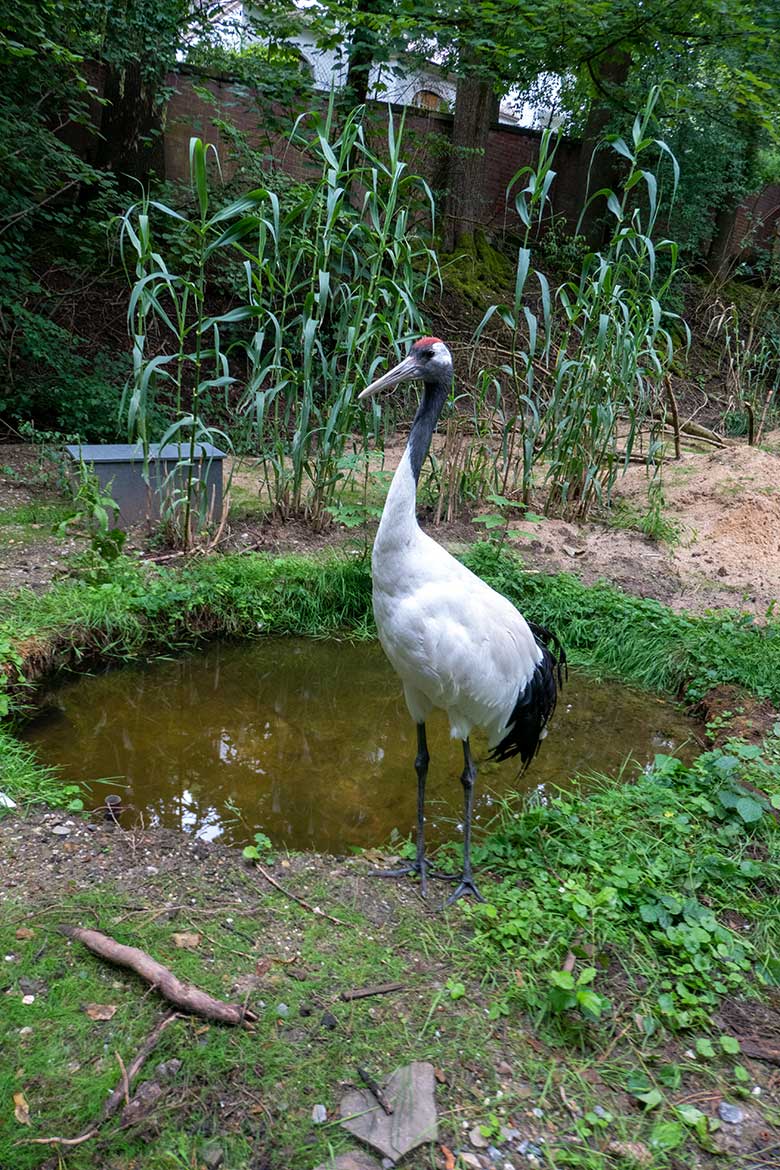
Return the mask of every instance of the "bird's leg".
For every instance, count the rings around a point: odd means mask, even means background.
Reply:
[[[464,848],[463,871],[460,882],[456,889],[446,903],[451,904],[465,895],[470,894],[479,902],[486,901],[479,892],[474,882],[471,864],[471,829],[476,768],[471,755],[468,736],[463,742],[464,758],[464,770],[461,777],[461,781],[464,791]]]
[[[424,897],[427,891],[427,873],[428,865],[425,855],[424,820],[425,790],[429,761],[425,723],[417,723],[417,754],[415,760],[415,769],[418,780],[417,814],[416,855],[415,861],[406,866],[393,870],[375,871],[373,876],[386,877],[402,876],[411,873],[419,873],[421,881],[421,892]]]

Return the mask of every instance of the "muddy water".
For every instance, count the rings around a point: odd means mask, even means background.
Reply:
[[[241,645],[216,644],[197,655],[70,680],[49,694],[47,709],[25,731],[44,761],[59,766],[66,780],[91,782],[111,776],[112,783],[92,785],[84,799],[98,805],[107,792],[119,792],[143,822],[181,828],[205,839],[242,844],[260,829],[278,846],[336,852],[384,843],[394,828],[406,836],[415,824],[416,782],[413,767],[417,739],[396,678],[378,646],[288,638]],[[485,822],[495,795],[565,782],[574,772],[615,772],[629,756],[644,765],[657,752],[671,753],[690,740],[696,727],[669,704],[612,683],[599,683],[575,672],[568,683],[540,754],[519,782],[515,761],[481,766],[474,815]],[[461,814],[461,745],[450,739],[445,716],[437,711],[427,727],[431,760],[428,788],[430,840],[452,837]],[[474,736],[477,759],[485,756],[485,740]]]

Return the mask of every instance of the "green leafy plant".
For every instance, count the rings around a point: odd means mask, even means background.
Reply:
[[[270,838],[262,832],[258,832],[254,834],[254,844],[244,847],[242,854],[245,859],[250,860],[271,860],[273,847]]]
[[[488,493],[487,502],[493,505],[496,510],[473,517],[473,523],[484,526],[488,540],[500,550],[508,537],[532,539],[534,534],[532,530],[510,526],[514,520],[536,525],[543,521],[543,517],[529,510],[526,505],[494,493]],[[521,513],[518,517],[516,511]]]
[[[73,528],[82,527],[87,531],[92,549],[108,562],[115,560],[121,553],[127,535],[112,523],[118,511],[117,505],[111,493],[111,484],[104,488],[100,483],[92,467],[81,458],[76,466],[76,477],[72,484],[75,513],[58,525],[61,536],[70,533]]]
[[[186,485],[175,505],[182,515],[183,544],[191,543],[195,452],[198,442],[227,441],[203,417],[211,394],[243,382],[240,405],[252,420],[262,476],[261,492],[278,515],[303,514],[320,527],[360,469],[359,462],[381,439],[379,412],[356,409],[355,379],[372,376],[391,338],[398,341],[420,331],[422,322],[417,306],[438,276],[437,258],[417,213],[434,218],[433,196],[423,180],[407,173],[401,156],[402,132],[390,121],[382,154],[370,148],[360,108],[338,123],[333,99],[324,115],[313,112],[297,119],[290,139],[319,178],[295,186],[294,197],[283,204],[272,186],[258,188],[212,212],[204,144],[197,138],[191,140],[190,163],[198,207],[193,219],[157,201],[146,200],[128,210],[122,222],[122,249],[136,276],[127,319],[134,342],[134,380],[126,405],[131,428],[147,443],[149,410],[161,392],[170,397],[175,419],[161,441],[179,441],[186,451]],[[231,265],[241,276],[239,303],[217,315],[208,314],[209,288],[220,263]],[[180,272],[171,271],[153,239],[152,228],[159,218],[176,226]],[[170,336],[172,347],[161,352],[150,331],[153,320]],[[358,185],[364,193],[359,209],[347,197]],[[202,524],[204,500],[198,499],[195,509]],[[238,354],[245,365],[240,379],[235,369]]]

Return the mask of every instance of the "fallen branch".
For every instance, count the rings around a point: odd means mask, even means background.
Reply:
[[[105,1103],[100,1119],[91,1125],[74,1138],[66,1138],[58,1136],[29,1139],[16,1144],[41,1144],[71,1147],[79,1145],[96,1135],[101,1127],[118,1109],[127,1100],[130,1081],[137,1075],[146,1060],[156,1046],[162,1033],[171,1022],[180,1017],[177,1012],[169,1012],[159,1020],[152,1031],[147,1037],[127,1070],[119,1058],[122,1071],[122,1079]]]
[[[247,1025],[257,1019],[256,1015],[237,1004],[230,1004],[216,999],[207,993],[178,979],[171,971],[142,950],[119,943],[97,930],[61,925],[58,929],[67,937],[79,941],[94,953],[112,963],[129,968],[146,981],[166,999],[183,1012],[232,1025]]]
[[[255,861],[255,867],[270,884],[288,898],[294,901],[309,912],[319,917],[322,917],[340,926],[347,927],[352,927],[354,924],[346,922],[331,915],[323,911],[318,907],[313,906],[297,895],[284,888],[259,862]]]
[[[369,986],[352,990],[345,991],[340,994],[341,1001],[347,1002],[372,996],[381,995],[404,989],[405,984],[397,982]]]
[[[757,1037],[739,1037],[741,1052],[748,1057],[780,1065],[780,1044]]]
[[[358,1066],[357,1073],[364,1082],[381,1106],[387,1115],[392,1115],[394,1111],[392,1106],[387,1099],[379,1085],[364,1068]]]

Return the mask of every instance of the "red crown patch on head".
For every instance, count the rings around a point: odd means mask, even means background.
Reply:
[[[421,338],[414,343],[413,348],[428,346],[438,343],[439,344],[443,344],[439,338],[430,336],[426,336]]]

